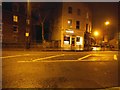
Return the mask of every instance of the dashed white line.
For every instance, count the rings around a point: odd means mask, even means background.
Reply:
[[[17,61],[20,62],[34,62],[46,59],[54,58],[55,57],[64,56],[64,54],[59,54],[61,55],[56,55],[47,57],[35,59],[30,61]]]
[[[29,56],[31,54],[24,54],[22,55],[18,55],[10,56],[0,57],[0,58],[4,59],[7,58],[11,58],[24,56]]]
[[[81,60],[89,57],[93,55],[92,54],[88,54],[90,55],[87,55],[78,59],[79,60]]]
[[[64,56],[64,54],[60,54],[60,55],[49,56],[49,57],[40,58],[32,60],[33,62],[36,61],[47,59],[54,58],[55,57]]]

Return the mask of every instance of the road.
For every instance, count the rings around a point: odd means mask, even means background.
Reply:
[[[2,60],[2,87],[5,88],[97,88],[114,87],[118,85],[118,52],[116,51],[104,51],[76,52],[54,52],[28,51],[3,51],[2,53],[2,57],[0,57]]]

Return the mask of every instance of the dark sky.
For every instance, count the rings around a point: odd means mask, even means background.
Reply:
[[[118,33],[118,3],[116,2],[93,2],[95,3],[92,2],[88,4],[92,7],[93,13],[93,31],[96,30],[100,31],[101,33],[105,31],[106,28],[104,24],[105,21],[108,20],[110,21],[110,24],[108,28],[109,28],[108,31],[109,29],[109,34],[111,37],[112,39],[114,35],[117,31]]]

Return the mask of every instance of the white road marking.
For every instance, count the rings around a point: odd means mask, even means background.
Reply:
[[[55,62],[75,62],[79,60],[41,60],[39,61],[18,61],[18,63],[20,63],[24,62],[22,63],[27,62],[33,62],[31,63],[40,62],[52,62],[50,63]]]
[[[20,62],[40,62],[38,61],[43,62],[66,62],[64,61],[69,62],[73,62],[74,61],[75,62],[80,60],[80,62],[83,58],[84,59],[92,55],[93,54],[90,54],[78,59],[79,60],[45,60],[43,59],[48,59],[61,56],[64,56],[66,54],[62,54],[60,55],[50,56],[48,57],[35,59],[30,61],[17,61]],[[85,60],[83,60],[83,61],[84,61]]]
[[[117,55],[114,55],[114,60],[117,60]]]
[[[87,55],[78,59],[79,60],[81,60],[89,57],[93,55],[92,54],[88,54],[90,55]]]
[[[32,60],[33,62],[36,61],[47,59],[54,58],[55,57],[64,56],[64,54],[60,54],[60,55],[49,56],[49,57],[40,58]]]
[[[18,55],[10,56],[0,57],[0,58],[4,59],[5,58],[11,58],[24,56],[29,56],[31,54],[24,54],[22,55]]]
[[[85,62],[90,62],[103,61],[101,60],[93,60],[95,59],[92,60],[86,59],[91,56],[95,56],[95,57],[99,56],[103,57],[107,55],[94,54],[89,54],[80,58],[76,60],[44,60],[47,59],[54,58],[55,57],[64,56],[65,54],[59,54],[61,55],[56,55],[47,57],[41,58],[36,59],[27,61],[17,61],[20,62],[52,62],[50,63],[55,62],[76,62],[80,61]],[[118,60],[117,59],[117,55],[114,55],[114,60]],[[105,61],[110,61],[108,60],[102,60]],[[109,60],[112,61],[113,61],[113,60]],[[67,55],[68,54],[66,54],[66,55]],[[84,59],[84,60],[83,61],[83,59]]]
[[[64,56],[66,54],[59,54],[61,55],[56,55],[47,57],[35,59],[30,61],[17,61],[20,62],[34,62],[46,59],[54,58],[55,57]]]

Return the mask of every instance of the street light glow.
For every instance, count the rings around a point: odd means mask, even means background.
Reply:
[[[94,36],[98,36],[99,34],[96,30],[94,33]]]
[[[106,20],[105,25],[109,25],[110,23],[111,22],[107,21]]]

